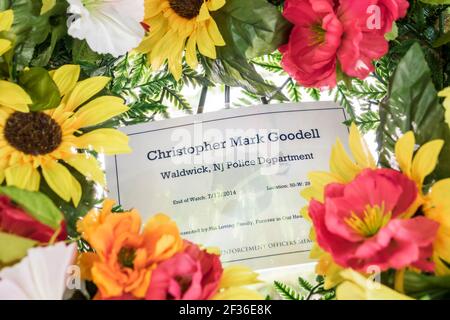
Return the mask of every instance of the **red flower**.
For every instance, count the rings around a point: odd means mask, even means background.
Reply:
[[[388,43],[384,36],[392,27],[394,21],[405,15],[409,4],[406,0],[286,0],[283,13],[286,19],[295,24],[288,43],[278,48],[283,55],[282,62],[283,68],[304,87],[336,87],[338,68],[349,76],[364,79],[375,69],[371,61],[380,58],[388,52]]]
[[[414,202],[418,194],[416,183],[399,172],[389,169],[381,169],[373,170],[367,169],[347,185],[335,183],[326,186],[324,204],[314,200],[310,202],[309,213],[313,222],[319,246],[332,255],[335,262],[343,267],[349,267],[362,272],[367,272],[368,267],[377,266],[382,272],[390,268],[400,269],[411,265],[426,271],[432,271],[434,266],[429,260],[432,253],[432,245],[439,227],[439,223],[424,217],[419,217],[411,219],[402,219],[402,215]]]
[[[207,251],[202,250],[196,245],[186,241],[185,250],[175,255],[171,258],[159,264],[152,274],[150,285],[146,297],[147,300],[206,300],[210,298],[217,292],[219,284],[223,271],[219,256],[205,252]]]
[[[35,240],[42,243],[47,243],[54,235],[56,231],[27,214],[24,210],[14,205],[8,197],[4,196],[0,196],[0,231],[17,235],[23,237]],[[67,236],[66,228],[64,220],[61,225],[61,230],[56,240],[61,241],[65,240]]]

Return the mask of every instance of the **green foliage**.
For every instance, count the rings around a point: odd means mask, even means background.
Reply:
[[[285,300],[309,300],[313,299],[318,300],[331,300],[335,298],[335,290],[333,289],[328,290],[324,289],[324,278],[321,276],[316,276],[316,284],[313,284],[301,277],[298,278],[298,289],[286,284],[279,281],[274,281],[274,286],[279,295]]]
[[[28,213],[31,217],[55,230],[59,228],[63,219],[63,215],[48,197],[42,193],[29,191],[12,187],[0,187],[0,194],[8,196],[11,200]]]
[[[212,84],[205,76],[191,69],[186,65],[183,66],[183,75],[181,81],[176,81],[167,69],[160,71],[153,71],[147,63],[146,56],[142,55],[135,55],[124,57],[115,61],[108,75],[112,77],[109,90],[114,94],[122,96],[128,103],[130,110],[115,120],[114,125],[121,124],[128,125],[150,121],[158,114],[168,117],[168,108],[175,108],[190,113],[192,108],[187,100],[182,93],[182,89],[187,85],[192,87],[207,86]]]
[[[411,271],[407,271],[405,274],[404,286],[406,294],[415,298],[420,299],[450,299],[450,276],[437,276],[427,275]]]
[[[268,96],[277,94],[277,88],[264,81],[249,60],[274,51],[282,44],[287,42],[291,26],[282,16],[278,9],[264,0],[247,1],[235,0],[229,0],[219,11],[212,14],[227,45],[217,48],[217,59],[214,60],[202,57],[202,63],[207,75],[213,82],[235,87],[241,87],[254,94],[261,96]],[[281,99],[285,99],[278,94]]]
[[[12,264],[17,261],[26,256],[28,250],[38,244],[37,242],[30,239],[25,238],[21,237],[11,234],[0,232],[0,268],[6,265]]]
[[[61,100],[59,90],[57,86],[45,68],[35,67],[22,72],[19,77],[19,84],[30,96],[33,102],[29,107],[31,111],[38,111],[55,108],[59,106]]]
[[[42,5],[42,1],[38,0],[15,0],[11,2],[11,7],[14,11],[14,22],[12,30],[15,36],[14,44],[15,48],[15,63],[14,68],[11,68],[12,71],[17,70],[19,71],[31,64],[35,66],[46,66],[52,54],[57,42],[66,34],[67,5],[66,1],[57,1],[54,7],[43,15],[39,15]]]
[[[439,178],[450,177],[450,129],[444,121],[444,110],[439,101],[436,90],[431,77],[431,72],[424,55],[419,45],[415,44],[400,62],[390,82],[389,92],[380,109],[380,117],[381,123],[377,133],[380,161],[382,165],[389,166],[395,162],[394,155],[395,142],[407,131],[413,130],[416,138],[416,143],[420,145],[435,139],[444,139],[446,143],[440,157],[438,167],[435,173]]]
[[[279,46],[287,42],[292,25],[282,17],[281,13],[272,5],[265,0],[241,1],[243,0],[228,0],[223,8],[217,12],[213,12],[212,15],[227,45],[219,49],[222,56],[237,56],[251,59],[274,52]]]

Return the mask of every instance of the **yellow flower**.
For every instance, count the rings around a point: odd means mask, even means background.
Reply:
[[[439,92],[439,96],[441,97],[445,97],[444,103],[443,104],[445,111],[445,120],[450,127],[450,87],[449,87]]]
[[[9,31],[11,28],[13,23],[14,17],[13,10],[5,10],[7,11],[0,12],[0,33],[4,31]],[[0,56],[1,56],[5,53],[11,49],[12,44],[10,40],[6,39],[0,38]]]
[[[60,104],[57,108],[38,112],[29,112],[28,107],[32,102],[29,96],[17,85],[4,81],[0,82],[0,184],[5,180],[8,185],[34,191],[39,189],[41,174],[49,186],[56,194],[66,201],[72,200],[76,206],[81,198],[81,187],[78,181],[73,177],[68,168],[61,163],[63,161],[88,178],[104,186],[105,182],[104,174],[96,158],[80,151],[91,149],[99,153],[114,154],[130,152],[127,136],[115,129],[97,129],[81,135],[80,129],[97,125],[128,110],[121,98],[110,96],[103,96],[86,102],[103,89],[110,80],[105,77],[95,77],[78,82],[80,67],[73,65],[66,65],[51,73],[52,77],[59,89],[62,99]]]
[[[42,0],[42,5],[40,13],[42,15],[46,13],[51,10],[55,6],[56,2],[56,0]]]
[[[369,168],[376,169],[376,164],[374,159],[371,154],[369,149],[363,138],[359,132],[355,124],[352,124],[350,128],[349,144],[353,157],[353,159],[347,154],[341,141],[338,138],[332,149],[330,161],[330,172],[313,172],[309,173],[308,177],[311,183],[310,187],[304,189],[301,194],[308,202],[313,198],[318,201],[323,201],[325,186],[331,183],[346,183],[351,182],[362,170]]]
[[[238,265],[234,265],[225,268],[219,285],[219,289],[217,294],[212,297],[213,300],[262,300],[263,296],[256,291],[245,287],[254,284],[259,283],[258,274],[254,272],[247,267]]]
[[[186,48],[186,61],[189,66],[195,69],[198,64],[197,53],[196,48],[203,55],[212,59],[216,59],[216,46],[224,46],[225,43],[214,20],[210,15],[209,11],[216,11],[225,5],[225,0],[145,0],[145,16],[144,21],[150,28],[148,34],[137,49],[138,52],[147,53],[153,69],[159,69],[164,62],[168,59],[169,69],[176,79],[180,79],[182,71],[182,60],[183,52]]]
[[[441,275],[449,271],[442,262],[441,259],[450,262],[450,200],[449,196],[450,184],[450,179],[441,180],[433,184],[429,192],[425,194],[423,190],[423,185],[425,178],[435,170],[439,156],[444,144],[444,140],[435,140],[424,144],[414,155],[415,139],[413,132],[408,132],[398,140],[395,149],[395,154],[401,171],[417,183],[420,197],[417,202],[417,207],[422,205],[423,210],[426,217],[436,221],[440,224],[436,240],[433,245],[434,253],[433,257],[436,267],[436,273]]]
[[[371,280],[366,278],[359,273],[351,269],[346,269],[339,274],[345,280],[336,288],[336,296],[337,300],[411,300],[413,299],[379,283],[374,282]]]

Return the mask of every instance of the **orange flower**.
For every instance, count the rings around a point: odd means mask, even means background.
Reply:
[[[147,249],[151,254],[152,261],[156,262],[160,262],[168,259],[183,249],[183,240],[179,234],[179,230],[175,222],[165,215],[163,214],[157,214],[148,221],[144,229],[143,235],[144,237]]]
[[[104,299],[117,297],[130,294],[137,298],[143,298],[149,286],[152,270],[156,267],[156,263],[169,258],[182,249],[182,241],[175,223],[167,216],[160,214],[150,219],[144,229],[144,233],[141,234],[141,219],[137,210],[120,213],[111,213],[114,202],[110,200],[105,200],[103,209],[99,212],[95,209],[88,213],[86,217],[78,223],[78,230],[95,251],[96,258],[91,256],[89,260],[92,261],[92,267],[90,271],[92,279],[99,289],[100,298]]]

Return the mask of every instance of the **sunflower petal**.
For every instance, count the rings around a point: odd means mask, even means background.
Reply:
[[[80,184],[75,177],[74,178],[71,174],[72,182],[71,195],[72,201],[75,207],[78,207],[78,205],[81,199],[82,193],[82,189]]]
[[[67,202],[72,198],[73,186],[73,178],[71,174],[67,168],[60,164],[56,162],[51,162],[42,166],[42,173],[47,183],[52,190],[60,197]]]
[[[0,56],[2,55],[11,49],[12,45],[11,41],[4,39],[0,39]]]
[[[23,189],[31,191],[37,191],[39,188],[39,183],[40,179],[39,174],[35,168],[33,168],[31,164],[25,164],[23,165],[16,165],[8,168],[4,170],[6,181],[8,186],[14,186]]]
[[[362,168],[375,168],[376,164],[374,159],[372,156],[368,147],[360,133],[356,125],[353,122],[350,128],[349,145],[353,155],[358,165]]]
[[[0,32],[3,31],[8,31],[11,29],[14,19],[14,14],[13,10],[8,10],[0,12]]]
[[[83,154],[78,154],[65,161],[67,163],[89,179],[91,179],[99,184],[104,187],[106,184],[105,175],[101,168],[101,167],[98,161],[95,157]]]
[[[226,1],[224,0],[211,0],[207,2],[208,8],[211,11],[215,11],[221,8],[225,5]]]
[[[85,134],[77,138],[76,142],[77,148],[92,149],[100,153],[103,153],[107,155],[121,154],[126,153],[130,153],[131,150],[128,144],[129,139],[127,135],[115,129],[103,128],[105,129],[98,129]]]
[[[436,167],[438,160],[439,155],[442,149],[444,144],[444,140],[434,140],[423,145],[418,151],[413,160],[412,165],[412,172],[411,176],[413,180],[421,186],[424,180],[427,176],[433,172]]]
[[[222,36],[216,23],[213,19],[210,19],[207,24],[208,33],[216,46],[225,46],[226,43],[225,42]]]
[[[17,111],[24,112],[28,112],[29,110],[27,105],[32,104],[32,101],[28,94],[21,87],[16,84],[6,81],[0,80],[0,105],[8,107]]]
[[[71,92],[75,87],[79,78],[80,72],[80,65],[64,65],[58,69],[53,72],[52,77],[60,92],[60,96],[64,96]]]
[[[360,172],[360,168],[353,162],[347,154],[339,138],[336,143],[332,149],[330,161],[330,169],[332,173],[338,176],[344,180],[344,182],[349,182]]]
[[[303,198],[309,201],[312,199],[314,199],[318,201],[323,202],[325,186],[331,183],[341,183],[345,181],[340,180],[337,176],[331,173],[325,172],[311,172],[308,174],[308,178],[311,184],[308,188],[303,189],[300,193]]]
[[[197,42],[198,48],[201,54],[212,59],[216,59],[217,55],[216,56],[216,51],[214,43],[209,34],[206,28],[199,28],[198,33]]]
[[[63,100],[66,104],[66,111],[73,111],[103,89],[104,89],[110,80],[110,78],[106,77],[94,77],[78,82],[71,93]]]
[[[415,144],[415,139],[413,131],[409,131],[400,138],[395,145],[395,155],[401,171],[406,175],[411,176],[411,169],[414,150]]]
[[[82,127],[87,127],[96,125],[104,122],[116,116],[125,112],[129,109],[123,102],[124,102],[122,98],[111,96],[102,96],[90,102],[78,110],[75,115],[77,119],[77,126]]]
[[[205,21],[209,19],[210,19],[211,16],[210,16],[207,4],[205,3],[204,2],[200,9],[198,16],[196,17],[196,21],[199,22]]]
[[[185,56],[186,58],[186,62],[191,68],[195,70],[197,68],[198,64],[197,52],[196,39],[196,33],[193,33],[189,38],[187,42],[186,48],[186,52]]]

